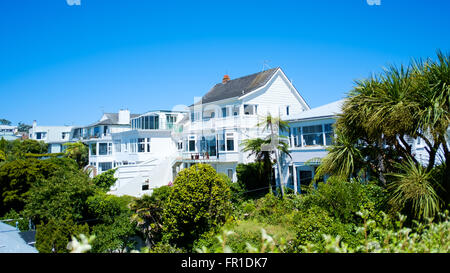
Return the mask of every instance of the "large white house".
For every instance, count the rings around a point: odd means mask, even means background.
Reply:
[[[48,144],[48,153],[58,153],[63,152],[63,144],[70,142],[71,131],[74,126],[38,126],[36,121],[34,121],[31,128],[29,130],[29,138],[35,140],[39,141],[43,141]]]
[[[299,114],[309,109],[308,105],[280,68],[276,68],[231,80],[227,75],[198,101],[188,107],[189,112],[163,111],[152,111],[131,119],[131,129],[111,134],[111,139],[103,144],[103,148],[91,146],[90,151],[103,149],[102,155],[96,154],[91,154],[90,161],[104,162],[111,162],[106,166],[91,164],[98,167],[99,173],[111,167],[117,167],[116,176],[118,180],[115,186],[110,190],[112,194],[139,196],[150,192],[154,188],[166,185],[174,180],[177,173],[183,169],[197,163],[208,163],[219,172],[228,175],[233,181],[237,181],[236,172],[236,164],[252,162],[254,158],[248,157],[248,153],[243,153],[241,144],[244,139],[267,136],[268,132],[264,132],[262,128],[257,127],[257,123],[268,114],[285,118],[290,116]]]
[[[253,138],[266,136],[269,132],[264,132],[262,128],[257,127],[258,122],[262,121],[263,117],[269,114],[273,116],[287,117],[299,114],[310,108],[280,67],[231,80],[227,75],[197,102],[189,107],[190,111],[189,118],[183,126],[183,132],[179,139],[181,149],[179,158],[176,163],[176,168],[182,169],[199,162],[211,164],[217,171],[228,175],[232,181],[236,181],[236,166],[240,163],[247,163],[255,159],[247,157],[249,153],[243,153],[241,144],[243,140]]]

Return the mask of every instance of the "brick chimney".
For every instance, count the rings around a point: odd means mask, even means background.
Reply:
[[[228,82],[229,80],[230,82],[230,77],[228,75],[224,75],[222,82],[222,84],[224,84]]]

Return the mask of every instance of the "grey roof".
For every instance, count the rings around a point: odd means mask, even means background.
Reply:
[[[38,251],[33,247],[26,243],[24,239],[20,236],[19,232],[16,228],[2,222],[0,222],[0,253],[38,253]]]
[[[105,116],[106,114],[106,119],[96,122],[87,126],[87,127],[99,125],[119,125],[118,120],[118,113],[104,113]],[[130,119],[133,118],[137,117],[141,114],[130,114]]]
[[[227,81],[225,84],[221,83],[216,84],[209,92],[202,97],[201,103],[208,103],[217,101],[229,98],[238,97],[245,95],[265,85],[280,67],[267,70],[261,72]]]
[[[342,100],[337,101],[308,110],[295,115],[290,116],[285,120],[290,121],[301,120],[319,118],[329,117],[333,117],[341,113],[342,113],[342,106],[345,100],[346,99],[342,99]]]

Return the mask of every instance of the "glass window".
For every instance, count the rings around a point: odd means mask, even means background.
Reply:
[[[90,154],[93,155],[97,155],[97,150],[96,143],[91,143],[90,146]]]
[[[326,145],[332,145],[333,143],[333,136],[334,136],[332,124],[325,124],[324,127],[325,135]]]
[[[226,145],[227,151],[234,151],[234,134],[232,133],[227,133],[226,138]]]
[[[147,181],[146,179],[142,185],[142,191],[150,190],[149,189],[149,179],[147,179]]]
[[[297,128],[293,128],[293,135],[294,147],[301,147],[301,127],[295,127]]]
[[[145,152],[145,138],[139,138],[138,141],[138,146],[137,144],[138,152],[141,153]]]
[[[195,152],[196,149],[195,148],[196,143],[195,138],[195,136],[190,136],[189,139],[189,152]]]
[[[108,143],[99,143],[99,155],[107,155],[108,153]]]
[[[222,117],[227,117],[228,116],[227,113],[227,107],[223,107],[222,110]]]
[[[94,130],[94,136],[99,137],[100,135],[100,127],[95,127]]]
[[[225,135],[223,134],[219,134],[218,137],[218,141],[219,151],[225,151]]]
[[[227,169],[227,174],[228,176],[232,181],[233,177],[233,169]]]
[[[323,145],[322,125],[316,125],[312,126],[308,126],[302,127],[304,145],[308,146],[311,145]]]
[[[112,169],[112,162],[100,162],[99,165],[99,170],[102,172],[104,172],[108,170]]]

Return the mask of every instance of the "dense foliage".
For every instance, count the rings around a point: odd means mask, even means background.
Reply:
[[[231,207],[229,186],[216,172],[210,165],[200,164],[196,164],[190,168],[182,170],[178,175],[174,182],[173,187],[168,198],[164,215],[164,224],[163,228],[166,234],[168,241],[179,245],[188,247],[203,233],[207,231],[223,224],[229,215]]]

